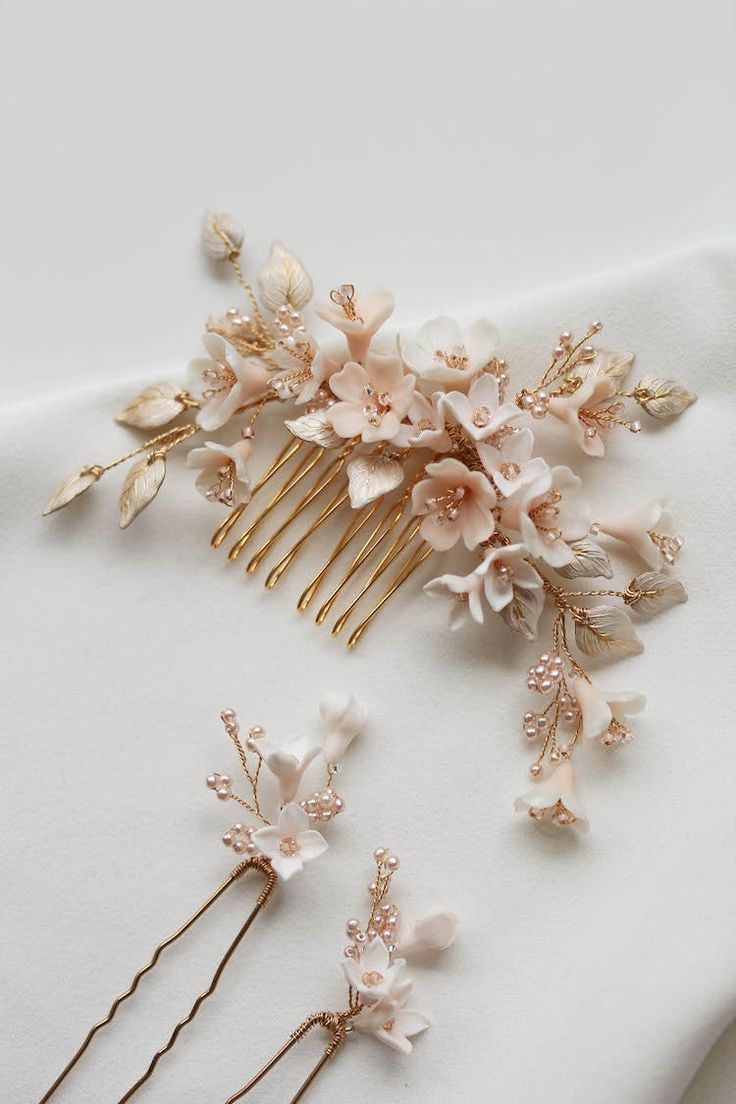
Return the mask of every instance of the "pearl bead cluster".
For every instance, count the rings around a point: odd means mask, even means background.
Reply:
[[[359,958],[364,946],[378,938],[382,939],[389,953],[393,954],[397,949],[395,941],[399,923],[399,909],[394,904],[381,900],[386,893],[392,876],[399,869],[400,859],[387,848],[376,848],[373,854],[377,869],[376,879],[369,884],[368,889],[372,904],[372,910],[367,925],[362,926],[359,920],[352,918],[347,921],[345,930],[347,937],[353,941],[344,948],[344,955],[349,958]]]
[[[220,715],[224,725],[226,733],[232,738],[239,739],[240,732],[240,728],[236,713],[232,709],[227,709],[222,711]],[[246,748],[250,751],[260,754],[257,744],[257,741],[265,736],[265,729],[260,725],[254,725],[249,729],[245,744]]]
[[[258,853],[258,847],[252,840],[252,834],[254,830],[251,826],[237,822],[225,831],[222,837],[223,844],[239,854],[247,854],[252,855]]]
[[[331,788],[328,787],[320,791],[316,791],[301,801],[300,806],[308,815],[311,822],[324,821],[330,821],[345,809],[344,799]]]
[[[560,682],[563,672],[563,660],[557,653],[543,653],[538,659],[535,665],[528,669],[527,689],[545,694],[549,692]]]
[[[229,800],[232,796],[233,781],[229,775],[217,773],[212,773],[206,777],[206,784],[209,789],[213,790],[217,798],[221,800]]]
[[[548,406],[550,395],[547,389],[543,387],[533,392],[526,390],[522,391],[520,399],[522,409],[530,413],[536,419],[542,419],[548,414]]]

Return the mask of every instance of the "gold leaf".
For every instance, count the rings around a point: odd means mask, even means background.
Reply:
[[[379,453],[358,456],[348,464],[347,469],[350,500],[353,509],[358,509],[393,490],[403,482],[405,475],[403,467],[398,461]]]
[[[43,516],[49,515],[65,506],[99,480],[103,473],[103,469],[98,466],[91,466],[85,468],[64,480],[56,489],[47,503],[43,511]]]
[[[292,420],[285,420],[286,427],[298,438],[318,445],[324,448],[334,448],[344,443],[344,439],[336,433],[329,418],[329,410],[319,410]]]
[[[182,389],[180,385],[170,382],[147,387],[116,416],[117,422],[138,428],[153,428],[165,425],[185,409],[185,403],[181,401]]]
[[[501,615],[509,627],[528,640],[536,639],[538,622],[544,606],[545,597],[543,588],[525,588],[514,586],[512,601],[501,610]]]
[[[293,254],[280,242],[274,242],[269,257],[261,269],[259,276],[259,287],[263,301],[274,312],[286,304],[299,312],[312,298],[313,290],[312,282],[299,258]]]
[[[629,617],[625,610],[616,606],[603,605],[587,609],[577,607],[572,613],[575,623],[575,632],[576,642],[581,651],[590,656],[624,655],[637,653],[643,650],[643,645],[635,633]]]
[[[242,246],[244,235],[243,229],[232,216],[224,212],[218,213],[207,212],[205,218],[202,234],[202,239],[206,250],[213,259],[224,260],[237,257]]]
[[[635,354],[618,354],[598,349],[595,357],[588,361],[583,361],[576,365],[570,374],[575,378],[579,378],[583,382],[592,377],[607,375],[619,386],[625,381],[634,362]]]
[[[610,580],[613,576],[613,569],[607,553],[593,541],[587,537],[570,544],[570,548],[575,558],[571,563],[555,568],[556,573],[567,579],[581,577],[602,577]]]
[[[156,496],[163,482],[166,472],[166,461],[162,455],[153,453],[129,471],[123,485],[120,498],[120,528],[127,528]]]
[[[634,396],[645,411],[653,417],[662,418],[677,416],[696,401],[696,396],[688,391],[675,380],[666,378],[644,377],[634,390]]]
[[[628,585],[626,603],[644,616],[649,616],[662,611],[676,604],[687,601],[687,593],[682,583],[678,579],[657,570],[642,573],[633,579]]]

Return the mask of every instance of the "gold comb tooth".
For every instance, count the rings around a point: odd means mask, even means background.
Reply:
[[[330,486],[340,474],[350,453],[356,445],[352,441],[318,476],[312,487],[275,531],[254,555],[249,562],[246,568],[246,573],[251,574],[256,571],[265,557],[296,518]]]
[[[305,589],[297,604],[297,609],[300,613],[305,611],[317,593],[331,567],[340,555],[375,513],[379,507],[381,500],[377,498],[370,506],[354,511],[349,523],[333,551],[321,569]]]
[[[218,548],[240,518],[252,499],[298,450],[304,446],[305,442],[299,439],[289,440],[269,468],[252,489],[250,499],[234,508],[229,515],[216,530],[211,539],[212,548]]]
[[[382,517],[375,526],[357,554],[352,561],[344,575],[320,609],[315,619],[317,625],[321,625],[324,621],[342,590],[346,586],[353,576],[389,535],[398,523],[403,513],[408,496],[404,494],[400,499],[390,504]]]
[[[325,451],[316,445],[314,450],[302,459],[295,471],[291,473],[261,512],[247,529],[233,545],[228,554],[228,559],[234,562],[239,556],[255,531],[277,505],[296,487],[323,458]]]
[[[331,631],[332,636],[338,635],[344,627],[353,611],[367,592],[395,560],[407,547],[415,537],[423,520],[412,516],[401,530],[370,575],[367,581],[349,605],[338,618]]]
[[[309,539],[319,528],[326,521],[348,500],[349,494],[347,490],[340,490],[336,494],[303,534],[268,574],[265,583],[265,588],[271,589],[276,585],[286,570]]]
[[[354,630],[348,640],[347,646],[350,650],[357,645],[365,630],[385,604],[414,572],[424,563],[434,550],[423,540],[397,574],[381,598]]]

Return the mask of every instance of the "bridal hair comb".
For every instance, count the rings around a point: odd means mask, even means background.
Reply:
[[[447,948],[455,938],[458,919],[453,913],[436,910],[417,922],[409,923],[389,897],[392,880],[399,867],[399,859],[390,849],[382,847],[374,851],[375,875],[368,887],[370,899],[367,922],[363,924],[356,918],[347,919],[346,930],[348,940],[342,964],[348,987],[346,1008],[339,1012],[318,1012],[307,1017],[291,1034],[284,1045],[241,1089],[227,1099],[226,1104],[233,1104],[242,1099],[265,1078],[282,1058],[316,1026],[328,1031],[329,1041],[325,1051],[289,1103],[297,1104],[325,1065],[353,1031],[368,1035],[403,1054],[412,1052],[411,1039],[431,1026],[425,1016],[407,1006],[414,985],[406,975],[406,961],[415,955],[423,956]]]
[[[83,1043],[38,1103],[47,1104],[86,1051],[96,1034],[113,1019],[121,1004],[134,994],[142,978],[155,967],[163,951],[186,934],[225,892],[251,871],[261,875],[265,882],[256,902],[219,962],[206,989],[197,997],[187,1015],[178,1022],[165,1045],[155,1053],[146,1071],[120,1099],[119,1104],[129,1101],[152,1075],[161,1057],[173,1048],[183,1028],[193,1020],[203,1003],[213,994],[228,963],[273,892],[279,880],[285,882],[328,849],[327,841],[318,829],[336,818],[344,809],[344,800],[332,786],[344,755],[353,739],[363,730],[367,717],[366,707],[351,695],[329,694],[319,705],[325,735],[321,744],[302,736],[283,743],[267,735],[261,725],[252,726],[243,740],[238,720],[232,709],[220,714],[227,734],[235,748],[247,785],[245,798],[236,792],[232,776],[218,772],[208,775],[206,785],[221,802],[235,802],[248,817],[229,826],[222,836],[222,843],[238,857],[238,862],[227,878],[175,933],[158,945],[148,963],[137,972],[127,990],[115,999],[105,1017],[91,1028]],[[323,787],[298,797],[309,765],[321,761],[325,772]],[[270,820],[266,814],[267,789],[279,813]]]
[[[337,637],[351,623],[347,644],[352,648],[395,593],[433,556],[464,546],[473,562],[427,582],[425,592],[448,599],[452,629],[497,613],[511,630],[533,641],[546,605],[555,612],[550,638],[526,677],[528,688],[547,704],[525,713],[522,731],[540,746],[529,769],[534,780],[556,767],[518,806],[543,825],[588,827],[573,787],[571,757],[582,735],[615,747],[631,738],[623,717],[644,707],[641,695],[597,689],[583,666],[583,656],[613,658],[642,650],[630,616],[647,617],[687,598],[672,570],[684,542],[672,529],[665,498],[656,498],[621,516],[593,512],[583,494],[581,478],[555,459],[556,438],[545,430],[553,422],[586,457],[603,458],[614,432],[636,435],[644,428],[631,407],[656,420],[679,416],[695,399],[679,382],[654,374],[628,385],[634,357],[604,351],[593,344],[602,326],[594,322],[579,339],[562,332],[544,369],[513,394],[508,364],[497,355],[495,329],[484,319],[465,327],[443,316],[387,340],[380,331],[394,309],[393,296],[380,290],[364,296],[351,284],[340,284],[313,313],[340,335],[335,341],[318,339],[304,313],[312,297],[312,282],[298,258],[277,242],[258,277],[260,301],[239,266],[243,231],[229,215],[208,215],[203,234],[210,256],[230,265],[248,300],[247,312],[236,306],[206,324],[205,355],[190,362],[187,388],[174,382],[146,388],[117,417],[126,426],[162,431],[110,464],[89,464],[57,488],[44,512],[64,507],[118,464],[140,456],[122,485],[119,523],[125,529],[154,498],[165,480],[167,455],[193,437],[231,428],[228,444],[209,439],[186,455],[201,494],[230,511],[211,538],[215,549],[230,541],[228,559],[236,563],[247,550],[246,574],[253,574],[272,556],[264,585],[273,589],[319,531],[333,531],[335,543],[301,590],[297,609],[315,608],[318,625],[334,614],[331,633]],[[614,579],[607,541],[642,560],[643,569],[623,585],[593,586],[587,580]],[[266,411],[278,401],[288,408],[282,435],[263,458],[255,440],[278,436]],[[292,530],[289,547],[279,547]]]

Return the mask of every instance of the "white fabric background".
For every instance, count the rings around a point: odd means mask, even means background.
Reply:
[[[422,989],[439,1024],[402,1071],[368,1045],[331,1071],[323,1092],[349,1084],[383,1099],[498,1099],[675,1100],[726,1020],[733,977],[732,825],[725,820],[732,755],[716,680],[673,702],[685,646],[722,671],[729,648],[713,575],[697,569],[699,547],[724,549],[725,522],[696,499],[683,565],[694,601],[644,632],[651,650],[618,677],[650,692],[652,707],[639,740],[593,787],[594,835],[584,849],[541,847],[508,821],[506,800],[527,761],[516,734],[524,687],[504,678],[490,644],[460,645],[440,634],[440,611],[414,598],[367,637],[362,655],[350,658],[292,616],[286,600],[226,577],[205,545],[211,523],[183,478],[121,544],[109,487],[71,517],[42,526],[35,513],[56,478],[84,457],[114,453],[124,435],[107,420],[131,389],[108,380],[174,376],[192,353],[202,317],[228,300],[199,255],[195,222],[206,205],[242,214],[256,259],[278,235],[302,253],[321,288],[343,279],[395,288],[403,321],[493,301],[736,231],[733,197],[734,8],[728,0],[702,0],[696,12],[657,0],[546,4],[367,2],[260,7],[222,0],[204,6],[133,0],[118,10],[86,1],[19,3],[2,4],[3,257],[0,294],[3,395],[23,400],[93,383],[98,390],[7,412],[3,451],[6,646],[3,834],[9,903],[4,914],[3,1097],[24,1102],[40,1088],[153,945],[216,881],[225,857],[215,842],[223,814],[198,787],[201,772],[226,760],[215,712],[227,701],[276,727],[296,725],[321,690],[342,679],[374,701],[374,729],[345,774],[351,816],[340,825],[333,857],[297,888],[298,907],[277,906],[261,931],[262,969],[245,953],[148,1096],[156,1100],[222,1098],[306,1009],[338,994],[329,955],[364,877],[361,855],[375,842],[369,824],[406,855],[404,887],[422,896],[440,820],[488,838],[486,906],[462,864],[437,894],[462,911],[469,939]],[[712,449],[727,447],[710,422],[732,403],[733,297],[723,293],[726,252],[715,250],[636,276],[502,308],[505,347],[518,364],[545,348],[559,326],[605,317],[607,341],[638,349],[642,365],[676,369],[706,397],[676,429],[663,431],[651,473],[647,442],[629,442],[637,463],[621,477],[660,486],[663,449],[693,495],[719,478]],[[182,994],[169,1005],[157,979],[145,1003],[96,1049],[76,1100],[127,1084],[197,986],[189,947],[180,957]],[[688,1104],[732,1099],[736,1053],[733,1031],[689,1091]],[[252,984],[282,987],[301,964],[292,997],[276,1015],[272,998],[251,1051]],[[462,761],[426,795],[429,756],[417,755],[415,741],[445,751],[444,730]],[[408,739],[406,708],[394,715],[396,655],[416,701]],[[431,693],[440,657],[462,687],[463,724],[452,723],[458,687]],[[282,640],[304,683],[283,695]],[[339,916],[309,901],[339,886]],[[479,1005],[481,971],[485,1017],[469,1026],[456,1012]],[[201,981],[214,955],[202,937]]]
[[[332,1067],[316,1095],[382,1099],[527,1101],[664,1104],[678,1100],[704,1055],[734,1013],[736,984],[733,770],[736,766],[727,694],[733,634],[727,579],[734,508],[721,489],[734,460],[731,428],[736,252],[726,244],[678,254],[635,270],[494,307],[512,369],[539,364],[560,324],[603,317],[610,348],[637,348],[641,370],[670,371],[696,388],[701,399],[679,423],[616,441],[593,502],[632,502],[657,491],[674,492],[687,542],[682,568],[692,601],[641,628],[648,650],[607,670],[604,685],[643,687],[651,702],[631,747],[614,756],[587,748],[580,764],[593,824],[591,837],[546,838],[509,813],[530,756],[518,729],[527,701],[522,675],[531,651],[495,625],[459,638],[445,633],[443,611],[417,594],[404,594],[351,655],[292,611],[304,567],[272,595],[226,566],[207,546],[214,515],[191,490],[189,472],[172,472],[159,502],[125,535],[116,530],[116,495],[102,484],[74,509],[42,522],[37,511],[57,473],[113,453],[127,434],[108,420],[128,391],[116,386],[10,409],[3,421],[2,511],[8,527],[3,589],[13,643],[2,672],[8,735],[3,745],[3,837],[9,845],[4,916],[9,1034],[2,1053],[9,1100],[34,1099],[156,942],[192,910],[230,866],[217,837],[230,816],[201,786],[206,771],[234,766],[216,716],[225,704],[281,733],[310,724],[319,693],[342,684],[371,702],[372,724],[346,765],[342,785],[350,809],[333,833],[334,852],[287,888],[229,969],[221,988],[141,1098],[181,1102],[224,1099],[306,1012],[340,1000],[339,957],[343,919],[361,907],[372,846],[385,840],[402,856],[401,897],[416,907],[447,903],[463,916],[463,934],[444,962],[418,979],[418,998],[437,1024],[405,1062],[364,1040]],[[243,886],[188,946],[172,953],[163,973],[96,1048],[64,1100],[116,1099],[182,1014],[252,891]],[[261,1099],[285,1099],[287,1090],[270,1086]]]

